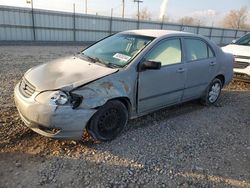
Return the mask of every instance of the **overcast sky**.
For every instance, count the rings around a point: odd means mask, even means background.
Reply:
[[[221,18],[228,12],[233,9],[238,9],[242,6],[247,6],[249,10],[250,10],[250,0],[167,0],[167,5],[164,14],[175,20],[179,19],[180,17],[187,16],[193,16],[195,15],[201,18],[206,18],[207,25],[210,25],[210,23],[218,21],[220,17]],[[76,11],[84,13],[85,7],[85,0],[33,0],[34,8],[48,9],[55,10],[68,11],[72,11],[73,7],[73,2],[76,6]],[[88,13],[94,14],[98,13],[100,15],[110,15],[111,9],[112,7],[114,10],[114,16],[121,16],[122,4],[122,0],[87,0],[88,8]],[[159,18],[160,12],[160,8],[163,0],[144,0],[141,4],[141,8],[147,8],[151,13],[153,19]],[[137,4],[132,1],[134,0],[125,0],[125,17],[130,17],[136,14],[137,8]],[[26,7],[30,7],[30,4],[26,4],[26,0],[0,0],[0,5],[19,6]],[[250,21],[250,11],[249,12],[249,17],[248,21]]]

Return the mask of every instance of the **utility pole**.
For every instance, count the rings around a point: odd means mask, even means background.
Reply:
[[[122,0],[122,18],[124,18],[125,5],[125,0]]]
[[[87,0],[85,0],[85,14],[87,14]]]
[[[33,35],[33,39],[35,42],[36,38],[35,25],[34,17],[34,13],[33,0],[26,0],[27,5],[28,4],[31,4],[31,9],[32,23]]]
[[[138,19],[137,28],[139,29],[140,15],[140,3],[144,3],[143,2],[142,0],[134,0],[134,2],[137,2],[137,15]]]

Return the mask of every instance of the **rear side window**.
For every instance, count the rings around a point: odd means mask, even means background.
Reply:
[[[204,59],[210,58],[214,57],[214,54],[212,50],[204,41],[197,39],[185,39],[186,52],[187,57],[187,61],[194,61]]]

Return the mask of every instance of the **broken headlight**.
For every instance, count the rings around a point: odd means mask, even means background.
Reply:
[[[67,94],[65,92],[61,91],[57,91],[54,93],[53,94],[50,99],[52,103],[56,104],[57,105],[63,105],[67,103],[68,102],[68,98],[69,98]]]
[[[70,101],[72,108],[73,109],[77,108],[82,102],[83,98],[82,96],[72,93],[70,93]]]
[[[77,108],[82,102],[83,98],[82,96],[77,94],[60,90],[56,91],[48,91],[40,93],[35,99],[38,102],[42,104],[48,104],[48,103],[52,105],[70,105],[72,108],[73,109]]]
[[[75,109],[76,108],[82,103],[83,97],[79,95],[73,93],[69,93],[69,94],[65,92],[61,91],[59,91],[55,93],[54,94],[51,98],[51,99],[55,104],[59,105],[63,105],[67,103],[69,101],[72,107],[72,109]]]

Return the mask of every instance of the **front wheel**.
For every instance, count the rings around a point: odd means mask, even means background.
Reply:
[[[206,92],[201,101],[202,101],[203,104],[207,105],[211,105],[216,103],[221,93],[222,85],[222,83],[220,79],[216,78],[210,83],[210,84],[207,89]]]
[[[87,130],[91,135],[93,137],[98,140],[102,141],[106,141],[114,139],[114,138],[120,134],[127,123],[128,119],[128,111],[126,107],[122,102],[115,100],[113,101],[108,101],[104,106],[100,107],[96,113],[94,114],[86,128]]]

